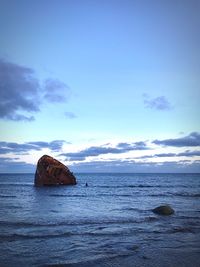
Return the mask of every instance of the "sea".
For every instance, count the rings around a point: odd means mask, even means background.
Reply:
[[[114,257],[125,257],[129,255],[136,255],[145,258],[143,252],[151,247],[151,251],[166,249],[173,251],[178,251],[184,255],[184,251],[200,252],[200,174],[149,174],[115,173],[76,173],[77,185],[73,186],[56,186],[34,187],[34,174],[0,174],[0,267],[19,266],[82,266],[79,264],[100,259],[108,259]],[[156,207],[169,204],[175,211],[174,215],[167,216],[157,215],[151,211]]]

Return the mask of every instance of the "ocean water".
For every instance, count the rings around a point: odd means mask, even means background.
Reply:
[[[34,174],[0,174],[0,266],[47,266],[65,264],[69,266],[100,259],[115,257],[124,257],[136,253],[142,257],[144,249],[169,249],[183,252],[189,250],[200,253],[200,174],[112,174],[76,174],[78,184],[74,186],[61,186],[37,188],[33,186]],[[169,216],[161,216],[153,213],[152,209],[163,204],[170,204],[174,209],[176,214]],[[84,186],[87,181],[88,187]]]

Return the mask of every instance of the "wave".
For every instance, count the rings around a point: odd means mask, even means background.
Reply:
[[[47,196],[52,197],[56,197],[75,198],[88,198],[105,197],[111,197],[109,198],[117,197],[133,197],[133,193],[127,193],[121,194],[122,193],[114,194],[109,192],[107,193],[88,194],[87,193],[83,194],[50,194]],[[134,192],[134,194],[139,194],[140,197],[140,194],[142,197],[146,196],[155,197],[173,197],[171,196],[184,197],[199,198],[200,196],[200,194],[198,193],[176,192],[171,192],[157,193],[143,194],[142,192],[142,195],[140,193],[141,193],[141,191],[137,191],[139,192]]]
[[[103,193],[101,194],[50,194],[47,196],[54,197],[64,197],[68,198],[66,197],[73,198],[75,197],[80,198],[85,198],[100,197],[104,196],[109,197],[131,197],[134,195],[130,194],[114,194],[106,193],[108,194]]]
[[[135,211],[141,213],[149,212],[151,210],[147,209],[146,210],[144,209],[137,208],[131,207],[124,207],[117,209],[117,208],[113,210],[122,211],[120,210],[125,211]]]
[[[153,233],[154,234],[155,234],[154,238],[159,234],[165,234],[186,233],[194,233],[199,230],[198,229],[190,227],[177,227],[170,229],[166,229],[162,228],[158,230],[153,230],[152,228],[140,227],[142,228],[135,227],[137,228],[118,228],[114,227],[113,229],[106,229],[106,227],[103,228],[99,227],[100,228],[90,230],[86,229],[78,230],[77,229],[70,231],[47,233],[45,232],[40,234],[36,233],[17,233],[5,235],[6,234],[1,234],[0,237],[0,243],[5,241],[9,242],[14,241],[28,239],[45,239],[60,238],[72,236],[117,236],[135,234],[151,234],[151,238]]]
[[[16,234],[6,235],[0,235],[0,242],[9,241],[13,241],[21,239],[42,239],[53,238],[57,238],[62,236],[63,237],[72,235],[73,234],[69,232],[65,232],[65,233],[46,234],[47,235],[43,234],[34,234],[36,235],[30,234],[18,234],[14,233]]]
[[[174,227],[173,229],[173,227],[170,229],[156,230],[152,232],[154,233],[158,234],[157,233],[167,234],[182,233],[195,233],[196,230],[199,230],[195,227],[183,227],[179,226],[181,227]]]
[[[181,219],[180,220],[186,219],[188,222],[188,219],[195,220],[196,220],[200,221],[200,217],[198,216],[188,216],[190,217],[182,215],[181,216],[177,216],[176,220],[177,219]],[[189,223],[193,223],[195,222],[191,222]],[[195,211],[198,212],[200,211]]]
[[[145,222],[149,222],[158,220],[158,217],[149,216],[141,219],[124,218],[105,220],[99,220],[99,218],[95,220],[90,220],[74,221],[70,221],[50,222],[23,222],[17,221],[19,222],[7,221],[0,221],[0,226],[4,226],[23,227],[45,227],[64,226],[72,226],[77,225],[75,226],[90,225],[101,225],[106,224],[104,225],[111,224],[127,224],[136,223],[136,224]]]
[[[0,198],[16,198],[18,196],[12,195],[2,195],[1,193]]]
[[[150,185],[141,184],[137,185],[97,185],[91,187],[104,188],[174,188],[175,185]],[[191,186],[183,185],[176,185],[177,187],[182,188],[191,188]]]
[[[173,228],[173,229],[168,232],[170,233],[194,233],[194,229],[190,227],[176,227],[178,228]]]
[[[0,242],[9,241],[13,241],[21,239],[40,239],[57,238],[71,236],[79,235],[90,236],[116,236],[124,234],[137,233],[148,233],[152,231],[148,228],[137,228],[139,227],[133,228],[135,227],[127,228],[119,228],[114,226],[114,228],[113,229],[109,227],[107,229],[107,225],[113,224],[130,223],[137,223],[148,222],[156,220],[156,218],[149,217],[151,218],[146,218],[142,220],[126,220],[116,221],[96,222],[92,222],[88,223],[88,222],[78,224],[74,223],[72,223],[66,225],[75,226],[86,225],[90,224],[91,225],[95,225],[95,229],[93,228],[74,228],[70,231],[63,231],[56,232],[54,228],[53,229],[54,233],[53,234],[51,228],[51,230],[49,230],[51,233],[48,233],[47,230],[49,226],[65,226],[66,222],[64,222],[56,224],[46,225],[41,225],[46,227],[44,233],[42,233],[40,228],[40,233],[39,235],[37,230],[35,233],[16,233],[5,235],[7,234],[0,234]],[[21,225],[25,226],[30,225],[38,226],[38,224],[31,224],[17,223],[18,226]],[[102,224],[102,223],[106,225],[103,227],[98,226]],[[17,230],[19,229],[18,227]]]
[[[47,196],[54,197],[65,197],[74,196],[75,197],[80,195],[73,195],[59,194],[50,194]]]
[[[33,187],[35,185],[32,183],[13,183],[1,182],[0,185],[0,187],[9,186],[16,186],[14,187],[18,186],[22,187],[23,186]]]
[[[181,193],[177,192],[168,192],[164,193],[160,193],[156,194],[157,193],[152,194],[148,194],[147,196],[156,197],[169,197],[173,196],[184,197],[189,197],[193,198],[192,197],[196,198],[200,197],[200,194],[198,193],[194,193],[180,192]]]
[[[181,227],[179,228],[173,228],[169,230],[170,229],[166,230],[166,229],[161,230],[157,230],[151,231],[155,234],[167,234],[182,233],[195,233],[195,229],[187,227],[183,228],[185,227]]]
[[[183,197],[193,197],[197,198],[200,197],[200,194],[198,193],[189,193],[184,192],[180,193],[173,193],[173,195]]]
[[[4,235],[0,235],[0,243],[3,242],[7,241],[9,242],[18,240],[31,239],[45,239],[60,238],[72,236],[116,236],[124,234],[129,234],[135,232],[145,232],[145,233],[147,232],[143,230],[131,229],[123,229],[116,231],[115,229],[112,233],[112,231],[104,232],[106,231],[91,231],[73,232],[69,232],[50,234],[37,234],[33,235],[29,234],[18,234]]]
[[[156,239],[161,235],[181,233],[192,233],[199,232],[199,227],[190,226],[164,227],[164,226],[157,230],[152,224],[152,227],[146,227],[146,224],[141,225],[139,224],[147,222],[148,223],[152,222],[159,220],[154,217],[149,217],[138,220],[124,220],[101,222],[87,222],[78,224],[76,223],[69,223],[63,222],[44,225],[43,223],[42,226],[45,226],[43,233],[43,229],[37,229],[33,232],[26,230],[26,233],[18,233],[0,234],[0,243],[5,242],[9,242],[21,240],[36,239],[44,239],[63,238],[73,236],[103,236],[107,237],[127,235],[144,234],[148,240],[149,237]],[[134,227],[131,225],[123,227],[119,227],[115,225],[109,227],[108,224],[120,224],[122,223],[138,223],[137,227]],[[69,225],[73,226],[73,228],[70,227],[66,232],[66,228],[60,228],[58,229],[54,226],[64,226]],[[41,224],[33,223],[25,224],[21,222],[16,225],[32,225],[37,226]],[[77,228],[74,226],[85,225],[88,224],[94,227],[89,227]],[[104,226],[100,226],[103,222]],[[53,228],[49,228],[49,226],[53,226]],[[20,229],[17,227],[17,231]]]

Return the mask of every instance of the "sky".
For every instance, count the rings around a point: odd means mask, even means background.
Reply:
[[[39,158],[45,154],[55,157],[76,172],[200,172],[200,111],[199,107],[200,91],[200,0],[52,0],[37,0],[33,1],[17,0],[0,0],[0,34],[1,38],[0,57],[0,172],[34,172]]]

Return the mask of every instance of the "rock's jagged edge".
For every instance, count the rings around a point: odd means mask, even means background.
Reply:
[[[57,185],[75,185],[76,183],[76,179],[72,172],[63,164],[54,158],[47,155],[43,155],[38,161],[36,170],[35,175],[34,185],[36,186]]]

